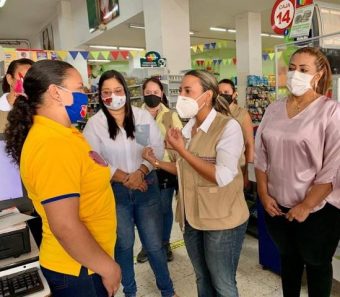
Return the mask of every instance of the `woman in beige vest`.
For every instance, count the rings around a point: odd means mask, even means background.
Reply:
[[[249,213],[243,194],[243,179],[240,165],[240,161],[244,143],[241,128],[237,121],[216,111],[214,107],[217,100],[223,100],[218,94],[218,84],[214,76],[204,71],[192,70],[186,73],[182,81],[176,107],[178,114],[183,118],[191,118],[182,131],[172,127],[167,134],[166,141],[178,154],[176,166],[172,163],[157,160],[149,149],[144,150],[144,157],[150,161],[154,166],[172,172],[177,172],[179,180],[179,196],[177,210],[177,218],[184,233],[185,244],[196,274],[198,297],[238,297],[238,292],[235,279],[238,262],[247,224]]]
[[[229,105],[229,107],[231,114],[241,125],[244,139],[245,147],[245,164],[242,164],[242,170],[244,177],[244,183],[246,187],[248,183],[247,168],[247,163],[254,163],[254,139],[253,124],[250,116],[247,109],[243,108],[238,105],[236,101],[237,95],[235,85],[232,80],[226,79],[222,79],[219,83],[219,93],[222,95]]]

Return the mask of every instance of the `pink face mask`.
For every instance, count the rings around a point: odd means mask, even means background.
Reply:
[[[14,87],[14,92],[17,94],[24,94],[23,81],[23,77],[21,73],[19,73],[19,79],[17,79]]]

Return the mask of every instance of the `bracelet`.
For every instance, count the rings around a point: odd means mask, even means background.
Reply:
[[[142,169],[139,168],[136,170],[139,171],[143,174],[143,178],[146,174]]]
[[[154,162],[154,166],[157,170],[159,168],[160,164],[158,160],[156,159]]]

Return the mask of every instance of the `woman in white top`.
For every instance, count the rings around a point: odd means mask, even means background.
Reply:
[[[151,267],[153,269],[158,287],[164,297],[175,296],[172,282],[169,274],[165,252],[162,246],[162,217],[160,201],[160,195],[157,178],[152,165],[142,158],[143,147],[150,146],[158,158],[162,159],[164,152],[163,140],[160,131],[151,115],[145,110],[131,106],[130,97],[125,80],[119,72],[111,70],[104,73],[99,80],[99,101],[101,105],[101,110],[89,120],[84,130],[84,135],[95,150],[101,154],[109,164],[112,176],[111,181],[115,195],[118,221],[117,240],[115,255],[116,261],[120,264],[122,271],[122,283],[126,297],[136,296],[137,289],[135,279],[133,257],[133,248],[135,236],[134,227],[136,224],[141,241],[148,254]]]

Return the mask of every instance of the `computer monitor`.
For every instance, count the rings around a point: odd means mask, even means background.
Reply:
[[[19,168],[5,152],[5,143],[4,134],[0,132],[0,210],[14,206],[18,208],[22,212],[30,212],[34,209],[31,201],[27,196],[27,192],[21,180],[20,175]]]

